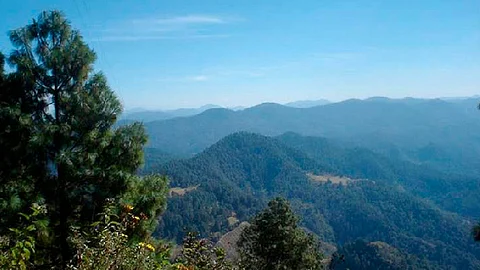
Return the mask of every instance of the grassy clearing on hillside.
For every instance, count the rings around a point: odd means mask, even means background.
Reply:
[[[178,196],[183,196],[187,193],[195,190],[201,185],[195,185],[197,186],[193,186],[185,188],[176,187],[170,188],[169,193],[169,197]]]
[[[327,174],[320,175],[316,175],[312,173],[307,173],[308,178],[315,182],[323,182],[325,183],[329,181],[334,184],[338,184],[347,185],[352,182],[357,180],[352,179],[348,177],[338,176],[331,175]]]

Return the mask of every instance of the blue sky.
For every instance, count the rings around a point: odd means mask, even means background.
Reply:
[[[480,0],[372,0],[358,1],[320,0],[274,1],[258,0],[176,1],[142,0],[65,0],[61,1],[45,0],[10,1],[4,0],[0,12],[0,50],[7,53],[12,49],[6,33],[10,30],[25,25],[42,10],[59,9],[65,13],[75,28],[79,29],[87,42],[97,53],[98,58],[95,68],[106,73],[110,84],[127,108],[141,107],[153,109],[168,109],[180,107],[194,107],[209,103],[225,106],[252,105],[268,101],[283,103],[296,100],[325,98],[333,101],[374,96],[403,97],[407,96],[420,97],[466,96],[480,94]]]

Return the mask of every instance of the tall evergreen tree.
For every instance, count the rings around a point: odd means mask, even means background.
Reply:
[[[29,83],[17,74],[4,74],[4,56],[0,54],[0,172],[0,211],[2,214],[0,217],[0,234],[4,234],[8,229],[17,219],[17,212],[28,209],[28,203],[34,201],[38,193],[34,192],[36,182],[31,179],[32,176],[43,177],[45,174],[45,167],[38,157],[43,155],[41,149],[35,148],[33,144],[28,143],[32,135],[33,129],[33,125],[37,104],[34,97],[27,93],[27,88]]]
[[[60,11],[41,12],[38,19],[23,27],[10,32],[10,39],[15,48],[8,59],[15,72],[9,76],[11,82],[8,87],[2,87],[0,94],[2,125],[6,119],[11,122],[8,129],[0,134],[1,150],[8,148],[10,157],[2,153],[2,161],[8,161],[9,167],[2,165],[0,174],[2,185],[0,192],[17,201],[28,203],[40,199],[46,203],[54,236],[52,248],[59,251],[59,259],[65,263],[71,254],[68,239],[70,226],[81,226],[95,219],[95,214],[102,210],[107,197],[140,204],[135,210],[157,216],[165,205],[166,178],[151,176],[145,181],[134,175],[144,159],[142,150],[147,138],[142,125],[138,123],[113,129],[113,125],[122,109],[119,101],[109,87],[103,73],[94,73],[93,66],[96,56],[83,40],[79,32],[72,28]],[[15,180],[23,181],[23,190],[15,191]],[[147,193],[139,194],[139,190],[153,188]],[[8,190],[3,186],[4,182],[10,184]],[[8,209],[8,202],[0,206]],[[18,160],[11,161],[17,156]]]
[[[269,202],[268,207],[256,216],[249,227],[242,232],[239,243],[239,250],[242,266],[246,269],[276,270],[283,269],[293,270],[322,269],[322,256],[318,248],[318,244],[315,240],[312,235],[307,234],[302,228],[298,227],[298,219],[291,209],[289,203],[284,199],[280,198],[276,198]]]

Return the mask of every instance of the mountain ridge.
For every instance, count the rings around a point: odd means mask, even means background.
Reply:
[[[405,100],[396,101],[381,101],[350,100],[309,108],[293,108],[278,104],[266,103],[239,111],[224,109],[211,109],[194,116],[144,123],[150,138],[149,146],[168,152],[186,156],[199,153],[225,136],[238,131],[254,132],[269,136],[274,136],[291,131],[308,136],[319,136],[333,138],[347,144],[357,145],[372,149],[386,155],[394,155],[418,162],[431,163],[441,169],[452,171],[468,170],[472,174],[479,173],[480,163],[476,153],[480,151],[480,118],[476,109],[470,101],[458,104],[440,100]],[[433,145],[454,159],[448,161],[423,159],[418,158],[417,150]]]

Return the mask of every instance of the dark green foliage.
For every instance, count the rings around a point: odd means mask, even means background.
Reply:
[[[38,240],[48,237],[48,220],[45,219],[46,208],[35,203],[31,208],[29,214],[19,213],[21,219],[16,228],[9,228],[9,233],[5,235],[0,235],[0,266],[4,269],[33,269],[37,263],[39,265],[43,263],[44,259],[41,254],[38,254],[36,246],[38,242],[42,243],[43,242]]]
[[[37,201],[40,199],[34,191],[36,186],[32,176],[42,177],[46,174],[45,150],[33,143],[28,143],[32,138],[35,131],[33,122],[40,117],[37,108],[43,102],[38,100],[28,92],[27,87],[31,87],[31,83],[23,80],[21,76],[17,74],[3,74],[4,57],[1,55],[0,63],[2,71],[0,75],[0,199],[0,211],[2,214],[0,218],[0,234],[5,232],[10,224],[16,222],[17,214],[20,211],[28,211],[31,201]]]
[[[44,245],[53,264],[58,260],[64,265],[72,253],[68,240],[70,226],[84,226],[90,223],[103,208],[107,198],[122,199],[130,203],[138,203],[138,211],[155,218],[165,207],[166,179],[153,176],[141,179],[134,175],[143,161],[143,149],[147,139],[142,125],[137,123],[113,129],[117,116],[122,110],[120,102],[109,87],[103,74],[92,72],[96,54],[86,45],[78,31],[72,28],[60,11],[42,12],[38,18],[26,26],[10,32],[10,40],[15,48],[8,59],[15,71],[5,76],[2,72],[0,83],[0,121],[2,126],[0,133],[0,193],[2,198],[8,198],[0,203],[2,213],[0,232],[15,223],[15,212],[20,211],[35,201],[45,202],[51,226],[53,245]],[[138,235],[147,235],[155,223],[138,231]]]
[[[366,270],[372,270],[376,269],[381,270],[393,270],[416,269],[441,269],[430,265],[427,261],[423,261],[412,255],[403,253],[391,246],[383,242],[372,242],[368,243],[362,240],[358,240],[348,244],[339,249],[338,253],[343,254],[343,262],[338,263],[335,268],[341,270],[345,269]]]
[[[145,172],[149,172],[154,170],[154,168],[169,162],[175,160],[181,159],[181,157],[166,153],[158,149],[154,148],[148,148],[148,147],[144,149],[144,156],[145,162],[139,171],[139,174],[144,174]]]
[[[241,265],[247,269],[273,270],[280,269],[294,269],[298,270],[309,269],[322,269],[322,255],[319,250],[318,244],[312,235],[307,234],[302,228],[298,227],[298,219],[291,209],[287,201],[281,198],[276,198],[268,203],[268,208],[259,213],[252,221],[250,226],[246,227],[242,233],[238,244],[240,256]]]
[[[165,209],[166,207],[166,195],[168,191],[167,180],[166,178],[155,175],[149,175],[142,177],[132,177],[130,181],[127,189],[122,196],[122,203],[134,206],[133,213],[148,220],[140,223],[135,229],[134,239],[140,241],[149,237],[152,232],[154,231],[158,224],[158,218]]]
[[[197,234],[190,232],[185,237],[183,240],[183,244],[181,253],[177,260],[179,262],[185,267],[177,269],[187,269],[210,270],[222,270],[235,269],[226,259],[226,255],[224,250],[220,248],[214,247],[214,244],[210,240],[206,239],[199,239]]]

